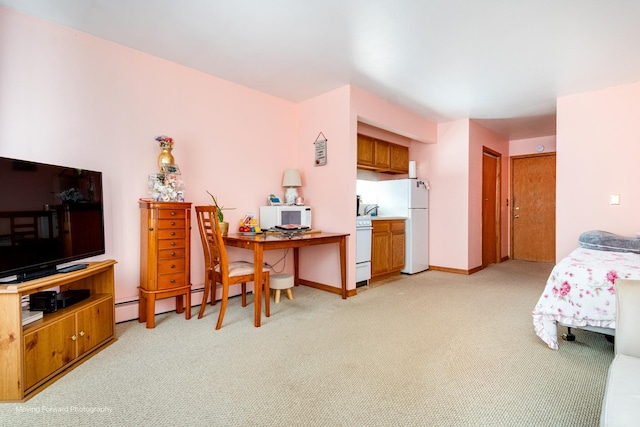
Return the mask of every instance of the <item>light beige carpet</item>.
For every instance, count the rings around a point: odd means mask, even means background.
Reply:
[[[561,342],[559,351],[550,350],[534,333],[531,315],[552,265],[509,260],[469,276],[430,271],[359,290],[359,294],[345,301],[335,295],[300,286],[294,289],[294,299],[272,305],[272,316],[259,328],[252,327],[253,305],[242,309],[239,298],[231,299],[222,329],[214,331],[219,305],[207,308],[205,318],[186,321],[182,315],[167,313],[156,316],[156,329],[150,330],[135,321],[117,325],[118,341],[24,404],[0,404],[0,425],[5,426],[112,426],[172,425],[217,426],[597,426],[607,370],[613,356],[613,345],[600,335],[575,329],[577,342]]]

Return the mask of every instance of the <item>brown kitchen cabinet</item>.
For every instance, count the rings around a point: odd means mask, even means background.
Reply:
[[[71,369],[116,340],[115,330],[114,279],[114,260],[88,263],[87,268],[69,273],[58,274],[22,283],[0,285],[0,375],[0,401],[25,401],[52,383]],[[26,325],[22,326],[22,298],[34,293],[54,288],[61,291],[87,289],[91,292],[89,298],[51,313],[45,313],[42,318]]]
[[[379,172],[399,174],[404,173],[408,173],[409,151],[408,147],[381,140],[363,135],[358,135],[358,151],[357,164],[359,168],[373,170]]]
[[[372,221],[373,226],[372,239],[372,275],[371,280],[383,278],[398,273],[404,268],[405,260],[405,219],[398,219],[388,220],[378,219]]]
[[[408,174],[409,162],[409,151],[408,147],[403,146],[395,144],[390,144],[390,168],[391,172],[401,174]]]
[[[359,167],[368,168],[374,168],[375,162],[375,139],[361,135],[358,135],[357,140],[358,141],[357,148],[357,163]]]
[[[376,139],[374,142],[374,160],[374,166],[377,170],[382,171],[386,171],[390,170],[390,143]]]
[[[140,276],[139,323],[146,322],[146,328],[155,328],[155,300],[171,297],[176,297],[176,312],[181,313],[185,310],[185,318],[190,320],[191,314],[190,253],[191,203],[183,202],[161,202],[143,200],[139,201],[141,241],[140,256]]]

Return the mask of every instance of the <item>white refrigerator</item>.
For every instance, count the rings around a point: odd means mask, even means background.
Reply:
[[[405,227],[406,235],[405,266],[402,273],[412,274],[427,270],[429,265],[428,247],[429,249],[428,227],[429,183],[415,178],[405,179],[382,181],[377,182],[378,216],[399,216],[407,218]]]

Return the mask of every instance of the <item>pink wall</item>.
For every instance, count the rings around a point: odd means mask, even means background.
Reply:
[[[435,140],[435,125],[358,89],[346,86],[297,105],[123,46],[0,7],[0,26],[3,32],[3,57],[0,81],[0,155],[98,170],[104,173],[106,253],[102,258],[116,258],[116,298],[119,303],[137,299],[139,275],[139,216],[137,199],[146,196],[147,175],[155,172],[159,150],[154,136],[165,134],[175,138],[174,154],[187,185],[187,200],[195,205],[212,203],[207,190],[215,194],[223,205],[237,208],[224,213],[232,228],[246,212],[257,212],[270,193],[283,194],[282,173],[287,168],[299,168],[303,183],[300,193],[314,209],[314,226],[325,231],[355,233],[356,132],[359,117],[365,117],[418,140]],[[302,266],[310,279],[339,286],[339,270],[335,248],[314,248],[302,257]],[[192,282],[195,288],[202,287],[204,267],[197,228],[192,227]],[[328,139],[328,161],[326,166],[314,167],[314,141],[321,131]],[[354,289],[355,239],[349,238],[348,287]],[[137,304],[119,305],[117,312],[118,321],[137,317]],[[233,258],[252,259],[250,252],[230,249]],[[158,301],[157,311],[171,310],[173,300]],[[281,257],[281,253],[266,253],[266,260],[272,262]],[[201,295],[195,292],[193,302],[199,303]],[[292,269],[289,255],[285,271]]]
[[[426,175],[431,182],[430,205],[430,265],[466,271],[482,266],[482,159],[483,147],[487,147],[502,154],[502,184],[501,211],[503,227],[501,231],[502,240],[500,250],[503,257],[508,256],[508,207],[506,202],[508,191],[508,141],[468,119],[438,124],[438,143],[431,145],[425,145],[420,154],[415,150],[416,156],[427,159]]]
[[[640,157],[640,124],[637,113],[640,102],[640,82],[582,94],[558,98],[557,132],[557,205],[556,258],[560,259],[578,246],[577,239],[583,231],[598,229],[631,236],[640,231],[640,194],[638,190],[640,171],[638,164]],[[609,205],[610,194],[620,194],[620,205]]]
[[[296,105],[291,103],[104,40],[16,13],[0,7],[0,27],[2,31],[2,57],[0,75],[0,155],[102,171],[104,182],[106,250],[105,258],[116,258],[116,299],[121,302],[136,299],[139,276],[139,216],[137,199],[146,196],[147,174],[156,172],[159,149],[153,137],[165,133],[176,139],[174,155],[183,172],[187,187],[187,197],[194,205],[212,203],[205,190],[215,193],[224,205],[237,208],[226,213],[232,226],[248,211],[256,212],[269,193],[283,193],[281,182],[283,169],[297,166],[300,153],[295,131]],[[192,227],[192,282],[196,288],[203,283],[202,254],[196,228]],[[118,308],[118,320],[137,316],[136,306]],[[160,301],[158,310],[171,309],[171,299]],[[238,250],[238,256],[251,258],[251,254]],[[268,261],[280,254],[267,254]],[[199,301],[200,295],[196,293],[193,300]]]
[[[379,128],[374,127],[358,121],[357,132],[359,134],[366,135],[374,138],[378,138],[387,141],[400,145],[404,146],[409,147],[411,146],[412,140],[394,133],[383,130]]]
[[[269,193],[283,194],[281,179],[285,168],[298,167],[304,184],[300,192],[314,209],[314,225],[326,231],[355,233],[356,135],[359,121],[410,139],[410,157],[417,162],[419,176],[430,181],[430,264],[464,271],[481,264],[478,194],[482,145],[504,153],[529,153],[539,142],[551,149],[552,139],[506,142],[467,119],[437,125],[357,88],[346,86],[301,103],[294,104],[92,36],[32,18],[0,7],[0,27],[2,31],[2,61],[0,65],[0,155],[104,171],[107,258],[119,260],[116,270],[117,300],[125,301],[137,298],[139,255],[139,227],[137,199],[146,196],[147,174],[155,172],[158,149],[154,136],[167,133],[176,140],[174,153],[185,177],[188,200],[196,204],[210,204],[206,189],[217,195],[224,205],[237,208],[225,214],[233,227],[246,212],[256,212]],[[558,158],[557,257],[562,257],[577,245],[576,240],[581,231],[598,228],[627,235],[640,231],[637,216],[640,200],[633,186],[638,180],[640,125],[630,113],[640,102],[640,83],[562,98],[558,102]],[[307,261],[313,280],[338,283],[331,249],[317,247],[320,263]],[[328,139],[328,165],[313,167],[315,137],[322,131]],[[203,285],[203,270],[200,244],[193,244],[192,280],[195,287]],[[349,238],[349,289],[354,287],[355,239]],[[609,194],[621,194],[621,206],[609,206]],[[233,256],[250,259],[252,255],[239,250]],[[275,261],[281,254],[267,254],[267,261]],[[507,167],[503,167],[503,187],[508,176]],[[194,243],[199,241],[195,227],[192,236]],[[125,315],[135,317],[135,306]],[[507,233],[503,231],[503,255]]]
[[[500,208],[501,222],[502,226],[501,231],[500,254],[501,258],[509,256],[509,209],[507,201],[509,197],[509,141],[486,129],[472,120],[470,124],[470,160],[469,164],[470,190],[470,210],[469,225],[470,229],[469,248],[469,268],[471,269],[482,265],[482,178],[483,148],[486,147],[501,154],[501,171],[500,181],[501,187]]]
[[[299,191],[305,196],[305,203],[313,207],[313,227],[328,232],[348,233],[347,288],[355,289],[355,218],[355,188],[356,182],[355,155],[355,138],[352,134],[350,119],[350,86],[345,86],[301,103],[297,107],[296,125],[297,164],[302,174],[303,188]],[[309,274],[304,274],[307,279],[340,287],[339,253],[336,249],[337,245],[325,245],[305,249],[300,261],[302,271],[313,271]],[[323,166],[315,166],[315,141],[321,132],[327,140],[327,163]]]
[[[380,99],[369,93],[356,87],[352,87],[352,104],[353,112],[356,116],[355,120],[412,139],[426,143],[437,141],[437,125],[415,114],[406,111],[396,105]]]
[[[427,175],[431,185],[430,198],[430,237],[429,249],[430,265],[455,269],[467,270],[469,266],[469,158],[469,119],[463,119],[438,125],[437,144],[426,145],[423,158],[427,160]]]
[[[554,135],[541,137],[513,140],[509,141],[509,153],[510,157],[540,153],[535,149],[542,144],[543,148],[542,153],[556,152],[556,136]]]

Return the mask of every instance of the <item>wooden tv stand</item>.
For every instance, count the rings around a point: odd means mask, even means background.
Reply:
[[[115,341],[114,266],[115,260],[88,263],[88,268],[68,273],[62,273],[22,283],[0,285],[0,379],[0,401],[25,401],[94,354]],[[43,318],[23,327],[21,301],[23,296],[57,287],[61,291],[79,289],[89,289],[91,294],[89,298],[52,313],[45,313]]]

